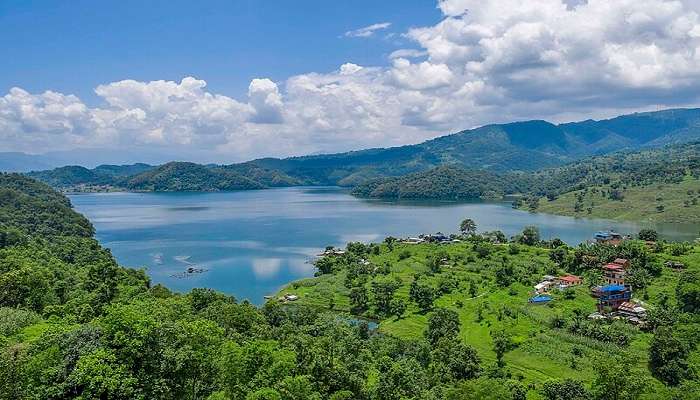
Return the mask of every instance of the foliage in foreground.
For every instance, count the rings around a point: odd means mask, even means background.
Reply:
[[[327,264],[324,277],[338,277],[357,290],[353,300],[360,313],[373,314],[382,319],[381,332],[371,331],[368,324],[312,304],[287,306],[273,301],[261,308],[208,289],[195,289],[186,294],[175,294],[161,286],[152,286],[144,272],[123,268],[91,236],[92,230],[61,195],[17,175],[2,175],[0,190],[14,191],[12,207],[1,207],[0,244],[0,399],[278,399],[375,399],[380,400],[427,399],[524,399],[528,395],[548,399],[582,397],[633,399],[643,392],[670,398],[693,392],[693,376],[677,374],[679,368],[651,368],[669,387],[644,375],[621,378],[617,368],[601,366],[588,376],[588,366],[581,369],[586,382],[558,377],[554,380],[533,379],[510,369],[517,363],[509,356],[527,344],[514,329],[513,320],[543,317],[513,314],[502,299],[517,298],[519,282],[552,267],[553,259],[570,269],[587,255],[568,248],[555,257],[549,257],[551,247],[562,248],[558,241],[542,243],[532,227],[509,245],[495,245],[473,234],[474,243],[444,247],[419,263],[420,274],[393,273],[402,263],[415,263],[417,255],[411,252],[400,262],[376,265],[377,260],[396,260],[406,247],[389,240],[383,245],[350,244],[347,255]],[[692,369],[695,352],[687,338],[694,338],[697,287],[691,279],[681,290],[678,312],[656,317],[652,360]],[[484,297],[480,316],[490,333],[478,340],[465,340],[466,302],[491,285],[501,288],[497,298]],[[633,351],[573,332],[582,362],[586,353],[600,348],[622,354]],[[481,264],[491,272],[478,282],[478,270],[467,270],[468,282],[451,275],[455,254],[462,254],[468,264]],[[638,267],[654,273],[655,257],[635,246],[623,249]],[[567,326],[579,326],[565,318],[551,332],[568,337]],[[612,327],[605,332],[645,337],[652,334]],[[58,211],[52,219],[32,219],[33,212],[50,209]],[[522,261],[531,259],[542,262],[529,276]],[[399,327],[404,321],[413,324],[408,335],[384,327]],[[616,255],[609,249],[581,249],[595,252],[600,259]],[[629,359],[619,360],[631,370],[639,371],[640,366]],[[661,329],[670,325],[676,333],[672,338]],[[502,261],[505,251],[516,265]],[[438,250],[435,244],[420,248]],[[671,292],[670,305],[676,306]]]

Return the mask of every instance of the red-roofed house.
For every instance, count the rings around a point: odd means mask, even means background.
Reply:
[[[621,266],[626,269],[630,268],[631,264],[629,260],[620,258],[618,258],[613,261],[614,264],[617,264]]]
[[[624,267],[622,265],[614,263],[610,263],[603,266],[603,278],[606,284],[619,285],[624,285],[626,272]]]
[[[560,285],[565,287],[578,285],[582,284],[582,278],[578,276],[577,276],[569,274],[557,278],[557,281]]]

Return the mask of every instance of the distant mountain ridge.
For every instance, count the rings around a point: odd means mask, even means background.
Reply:
[[[173,163],[163,164],[168,166],[166,175],[153,175],[159,182],[148,182],[137,176],[152,171],[134,169],[128,174],[117,177],[108,175],[108,169],[99,167],[91,170],[94,174],[81,170],[74,173],[59,169],[50,171],[33,172],[29,174],[59,188],[79,184],[109,184],[135,190],[155,190],[156,186],[172,191],[185,186],[191,190],[225,190],[304,185],[331,185],[354,186],[376,178],[400,176],[422,172],[444,165],[495,172],[530,171],[560,166],[588,156],[607,154],[622,150],[637,150],[696,140],[700,140],[700,109],[672,109],[664,111],[637,113],[599,121],[590,120],[556,125],[546,121],[538,120],[489,125],[436,138],[419,144],[388,148],[376,148],[342,153],[284,158],[264,158],[238,164],[195,166],[199,164],[186,163],[175,168]],[[200,172],[191,174],[191,178],[211,179],[217,182],[189,182],[183,186],[174,172],[188,173],[196,167]],[[121,166],[115,169],[124,172],[129,166]]]
[[[700,109],[673,109],[655,112],[637,113],[599,121],[590,120],[556,125],[546,121],[538,120],[489,125],[440,137],[418,144],[398,147],[370,149],[336,154],[296,157],[284,159],[267,158],[255,160],[250,163],[280,170],[292,176],[303,176],[322,184],[337,184],[350,186],[368,179],[384,176],[398,176],[427,170],[442,165],[454,165],[497,172],[512,171],[528,171],[557,166],[588,156],[605,154],[623,150],[635,150],[691,141],[700,139]]]

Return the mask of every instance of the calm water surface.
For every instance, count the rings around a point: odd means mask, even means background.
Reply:
[[[146,268],[154,283],[161,283],[176,291],[185,291],[194,287],[209,287],[258,304],[263,303],[263,296],[275,293],[280,287],[293,280],[314,275],[310,260],[326,245],[341,246],[350,241],[380,241],[388,235],[400,237],[438,231],[454,232],[463,218],[469,217],[475,220],[480,231],[500,229],[509,236],[521,231],[524,226],[537,225],[545,238],[558,237],[572,245],[589,239],[594,231],[611,228],[623,233],[635,232],[641,227],[635,224],[535,214],[512,209],[508,203],[381,202],[356,199],[339,188],[286,188],[266,190],[219,193],[118,193],[80,194],[70,196],[75,208],[89,218],[96,227],[97,237],[103,245],[110,248],[121,265]],[[698,226],[656,226],[669,239],[692,239],[698,234]],[[189,266],[208,269],[203,273],[180,277]]]

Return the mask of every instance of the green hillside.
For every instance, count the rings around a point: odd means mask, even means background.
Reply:
[[[215,169],[193,163],[181,162],[171,162],[134,176],[126,178],[121,184],[128,190],[147,191],[215,191],[261,189],[266,186],[245,176],[229,171]]]
[[[426,171],[399,177],[374,179],[358,185],[353,189],[352,194],[361,197],[395,199],[429,199],[452,200],[464,200],[486,198],[501,198],[504,194],[518,193],[525,189],[518,177],[511,174],[498,174],[481,170],[467,170],[452,166],[443,166]]]
[[[520,195],[514,203],[516,207],[533,211],[564,215],[596,217],[625,220],[660,222],[700,222],[700,141],[685,144],[633,152],[623,152],[588,158],[559,167],[530,172],[500,173],[463,169],[459,167],[441,167],[431,170],[399,177],[379,178],[357,185],[352,193],[361,197],[386,198],[458,200],[462,199],[499,198],[504,195]]]
[[[689,276],[700,273],[700,247],[669,245],[650,250],[639,242],[628,242],[620,247],[604,245],[586,245],[570,248],[555,242],[539,242],[529,230],[511,243],[493,243],[494,234],[472,236],[457,244],[403,244],[391,239],[374,245],[349,244],[344,255],[326,257],[317,261],[318,276],[289,284],[279,294],[300,296],[296,303],[351,313],[363,317],[379,320],[379,332],[412,341],[428,338],[432,319],[444,309],[458,321],[458,339],[475,349],[494,374],[504,373],[535,389],[552,380],[570,379],[582,382],[594,392],[578,398],[604,398],[596,395],[603,370],[613,374],[620,386],[640,384],[646,388],[646,394],[629,394],[621,398],[660,399],[676,396],[687,399],[685,390],[697,391],[697,381],[676,392],[658,380],[658,374],[650,369],[650,348],[657,339],[651,327],[641,329],[624,322],[592,322],[585,317],[597,309],[589,287],[600,280],[600,264],[621,256],[632,260],[634,270],[647,277],[635,291],[634,298],[648,306],[656,330],[661,333],[663,324],[673,321],[678,338],[693,349],[687,358],[686,370],[695,372],[700,365],[700,351],[697,347],[700,322],[697,314],[676,314],[684,303],[677,298]],[[585,278],[582,286],[552,293],[553,301],[544,305],[528,304],[534,286],[546,274],[562,274],[567,272],[579,274]],[[666,260],[681,261],[690,271],[681,273],[662,266]],[[542,398],[531,390],[527,398]],[[607,399],[616,397],[609,391]]]
[[[383,149],[373,149],[336,154],[300,157],[284,159],[264,159],[252,161],[254,164],[280,170],[292,176],[304,177],[318,184],[336,184],[352,186],[369,178],[404,175],[427,170],[441,165],[453,165],[471,169],[483,169],[496,172],[515,171],[532,171],[562,165],[587,156],[604,154],[624,150],[637,150],[647,147],[656,147],[700,139],[700,109],[677,109],[627,115],[607,120],[595,121],[591,120],[555,125],[545,121],[529,121],[490,125],[445,136],[414,145]]]

